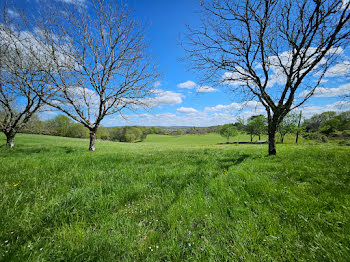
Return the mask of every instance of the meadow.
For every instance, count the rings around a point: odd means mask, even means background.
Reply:
[[[87,151],[89,140],[47,136],[18,134],[15,149],[5,148],[5,137],[0,134],[0,261],[350,261],[350,147],[334,143],[318,144],[305,141],[297,145],[291,142],[277,145],[277,156],[267,157],[267,145],[218,145],[226,140],[217,134],[173,136],[149,135],[143,143],[124,143],[97,141],[95,153]],[[249,137],[237,137],[242,141]]]

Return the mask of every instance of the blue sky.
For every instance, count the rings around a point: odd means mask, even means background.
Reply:
[[[163,75],[159,82],[152,83],[157,90],[155,106],[148,110],[143,110],[136,112],[124,112],[126,119],[118,115],[109,116],[103,121],[103,125],[108,126],[134,125],[181,126],[206,126],[234,122],[240,116],[246,119],[252,115],[264,113],[264,108],[251,101],[245,102],[243,97],[237,96],[227,91],[226,87],[209,87],[208,84],[203,83],[204,88],[199,85],[200,75],[187,69],[189,65],[179,59],[185,55],[178,41],[186,30],[185,24],[195,25],[199,23],[199,0],[129,0],[128,3],[135,14],[136,19],[149,23],[147,35],[150,46],[149,51],[155,58]],[[338,65],[335,69],[332,76],[325,79],[327,82],[322,83],[322,88],[302,108],[306,116],[330,110],[344,111],[350,109],[349,103],[343,101],[342,95],[350,93],[350,84],[344,76],[349,70],[342,65]],[[35,5],[39,4],[40,0],[17,0],[13,1],[18,7],[28,10],[28,6],[35,9]],[[53,117],[58,112],[53,112],[43,116],[44,118]],[[350,60],[347,56],[348,50],[345,50],[342,55],[346,60]],[[72,0],[55,0],[67,2]],[[83,2],[88,0],[79,0]]]

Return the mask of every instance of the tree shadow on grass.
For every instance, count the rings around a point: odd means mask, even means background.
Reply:
[[[244,161],[244,160],[248,158],[252,158],[252,155],[246,154],[240,154],[238,155],[230,156],[226,156],[222,158],[217,159],[218,164],[219,162],[219,167],[222,169],[226,169],[226,170],[233,166],[238,165]]]
[[[28,147],[24,148],[25,147],[19,147],[9,148],[5,145],[1,145],[0,148],[2,152],[8,152],[12,154],[31,154],[40,153],[44,153],[56,150],[57,149],[50,149],[45,147],[45,148],[32,147]]]
[[[3,153],[10,153],[7,155],[12,156],[15,154],[20,154],[29,155],[33,154],[50,153],[55,153],[60,154],[64,153],[68,154],[80,151],[78,150],[72,146],[57,146],[57,145],[50,147],[39,147],[35,146],[31,147],[26,147],[18,146],[13,148],[9,148],[5,145],[1,145],[0,148],[0,152]]]

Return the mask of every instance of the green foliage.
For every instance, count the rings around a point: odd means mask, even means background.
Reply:
[[[232,137],[236,136],[238,135],[238,131],[236,127],[232,124],[227,124],[223,126],[222,126],[219,132],[221,136],[225,137],[227,140],[227,142],[229,142],[229,138]]]
[[[337,130],[339,130],[340,123],[340,119],[336,118],[332,118],[332,119],[327,120],[322,123],[320,127],[320,132],[326,135],[329,135],[333,133]]]
[[[176,130],[177,135],[183,135],[183,130],[178,129],[177,132]]]
[[[239,117],[238,116],[237,122],[234,123],[234,126],[238,129],[236,130],[243,131],[245,128],[245,122],[243,118]]]
[[[159,134],[160,133],[160,129],[156,127],[152,126],[154,127],[151,127],[148,129],[148,133],[151,134]]]
[[[89,136],[89,130],[80,123],[75,123],[70,127],[69,136],[69,137],[78,138],[88,138]]]
[[[97,139],[108,140],[110,139],[110,134],[107,128],[102,126],[100,126],[97,131],[96,136]]]
[[[342,140],[341,142],[340,140],[338,144],[344,146],[350,146],[350,140]]]
[[[255,135],[259,136],[260,139],[261,135],[265,133],[267,128],[266,126],[267,122],[266,118],[262,115],[257,115],[259,116],[253,116],[248,119],[248,122],[245,128],[245,131],[250,135],[251,141],[252,143],[253,138]]]
[[[18,148],[11,150],[4,149],[5,137],[0,135],[0,200],[0,261],[347,261],[350,256],[349,246],[350,220],[349,161],[350,147],[330,143],[312,145],[278,144],[278,156],[266,157],[266,145],[216,145],[217,141],[224,141],[220,135],[148,136],[145,142],[132,144],[96,141],[99,150],[92,154],[86,151],[88,140],[35,135],[18,134]]]
[[[318,131],[321,125],[326,121],[331,119],[336,116],[336,112],[332,111],[328,111],[320,114],[316,114],[314,115],[309,119],[305,121],[304,125],[307,132],[313,132]]]
[[[350,111],[343,112],[338,114],[333,111],[328,111],[330,112],[325,112],[321,114],[317,114],[308,119],[304,122],[303,126],[306,132],[310,133],[311,132],[320,132],[325,135],[329,137],[336,137],[337,131],[343,131],[350,130]]]
[[[42,121],[40,121],[39,116],[35,114],[29,119],[29,120],[27,124],[25,126],[21,131],[22,132],[32,134],[41,134],[44,132],[45,128],[45,123]]]
[[[306,133],[304,136],[305,139],[314,140],[316,141],[325,143],[329,141],[328,140],[326,136],[318,132],[313,132],[311,133]]]
[[[145,127],[125,126],[127,127],[113,128],[112,129],[112,133],[111,138],[118,141],[123,142],[130,142],[143,141],[147,136],[148,131]]]
[[[69,136],[69,132],[74,122],[68,117],[64,115],[60,115],[51,120],[48,120],[48,125],[52,131],[53,130],[54,130],[53,134],[59,136],[63,136],[67,137]]]
[[[281,138],[281,142],[283,143],[285,135],[289,133],[296,133],[298,126],[299,115],[295,113],[290,113],[288,114],[287,114],[279,125],[278,128],[278,133],[279,133]]]
[[[259,136],[259,137],[264,133],[266,132],[267,128],[267,119],[262,115],[258,115],[253,118],[252,121],[254,123],[255,127],[255,135]]]

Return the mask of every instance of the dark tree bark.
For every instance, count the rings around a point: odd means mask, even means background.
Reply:
[[[298,126],[296,136],[296,143],[298,143],[299,134],[300,130],[301,121],[302,115],[302,111],[300,111],[298,123]]]
[[[269,123],[268,130],[268,146],[269,144],[268,153],[270,155],[276,155],[276,142],[275,138],[276,134],[277,126],[275,123]]]
[[[269,131],[268,138],[269,149],[268,150],[269,155],[276,155],[276,149],[275,136],[276,132],[274,131]]]
[[[89,151],[95,151],[95,147],[96,135],[96,130],[90,130],[90,138]]]
[[[9,131],[11,132],[5,133],[7,140],[7,144],[6,144],[9,148],[13,148],[14,146],[14,142],[15,134],[17,134],[13,131]]]

